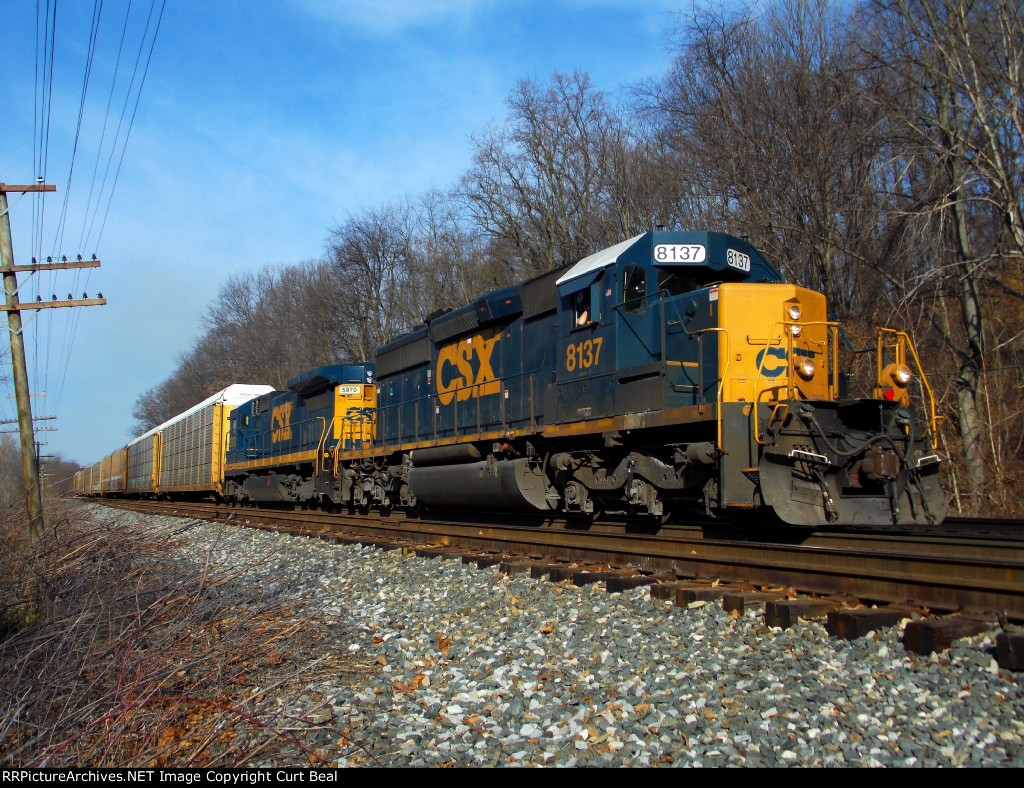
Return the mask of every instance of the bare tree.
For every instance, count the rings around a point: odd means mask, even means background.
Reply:
[[[710,226],[749,236],[795,280],[825,292],[838,315],[858,314],[874,301],[875,291],[856,268],[860,261],[876,259],[887,227],[879,224],[875,173],[879,111],[863,94],[859,80],[855,31],[849,28],[841,6],[824,0],[790,0],[768,6],[758,15],[749,10],[731,14],[711,9],[695,9],[680,28],[681,54],[664,80],[639,90],[649,109],[658,110],[678,154],[675,173],[691,213]]]
[[[330,272],[344,286],[344,300],[339,306],[341,314],[341,346],[349,357],[358,361],[372,360],[377,348],[409,328],[417,321],[403,305],[409,303],[413,284],[411,275],[413,235],[412,231],[413,215],[411,207],[405,202],[389,205],[351,217],[332,231],[329,241]]]
[[[335,275],[330,263],[320,260],[231,276],[204,314],[205,331],[179,359],[173,375],[138,398],[133,411],[136,421],[133,434],[140,434],[188,408],[218,390],[235,383],[252,383],[284,388],[288,379],[311,368],[336,362],[346,357],[343,342],[347,329],[346,316],[342,307],[347,297],[345,283]]]
[[[67,460],[59,453],[46,460],[42,467],[44,494],[51,496],[71,495],[74,491],[74,475],[83,468],[78,462]]]
[[[519,276],[532,275],[581,258],[607,244],[612,144],[621,129],[602,92],[594,89],[586,73],[554,73],[546,87],[529,80],[520,81],[507,100],[509,116],[504,126],[492,127],[474,138],[475,150],[473,164],[461,183],[469,217],[488,235],[506,242],[519,258]]]
[[[211,388],[204,384],[196,385],[195,381],[185,374],[179,374],[177,371],[168,378],[140,395],[133,406],[132,414],[136,421],[128,438],[135,437],[155,427],[203,400],[218,388]],[[186,353],[182,358],[188,358]]]
[[[876,0],[870,8],[874,34],[870,51],[876,66],[904,89],[884,96],[885,110],[890,113],[901,176],[894,182],[927,260],[920,285],[931,299],[930,323],[959,368],[955,380],[959,434],[966,471],[963,509],[976,513],[991,493],[990,471],[1005,467],[1004,416],[991,413],[993,394],[984,373],[994,350],[1000,358],[1020,343],[1024,325],[1019,318],[1006,320],[1024,298],[1020,274],[1024,253],[1024,155],[1021,148],[1024,129],[1024,16],[1018,4],[1001,0],[979,0],[964,3],[951,0]],[[1017,306],[1010,312],[1000,304],[1008,298]],[[1020,437],[1009,442],[1019,458]],[[1008,421],[1020,429],[1019,411]],[[997,332],[990,323],[995,312]]]
[[[680,170],[679,155],[672,142],[672,137],[660,122],[651,122],[651,116],[642,107],[620,114],[621,124],[614,129],[609,139],[606,176],[608,184],[607,219],[601,244],[609,245],[660,226],[669,229],[694,229],[717,226],[702,219],[696,207],[704,203],[689,200],[688,189],[699,185],[698,192],[706,191],[703,183],[677,177]]]

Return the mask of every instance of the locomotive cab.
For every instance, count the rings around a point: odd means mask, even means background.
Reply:
[[[719,289],[725,283],[781,282],[781,275],[752,246],[740,239],[720,233],[692,232],[657,232],[640,235],[580,261],[557,279],[560,304],[555,393],[551,404],[557,421],[565,422],[654,411],[712,401],[718,376],[718,336],[701,337],[698,333],[717,323]]]

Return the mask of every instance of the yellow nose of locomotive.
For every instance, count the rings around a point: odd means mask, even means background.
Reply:
[[[724,284],[719,286],[719,326],[726,339],[719,343],[719,367],[723,372],[722,400],[728,402],[762,402],[789,399],[824,399],[832,396],[828,321],[824,295],[790,284]]]

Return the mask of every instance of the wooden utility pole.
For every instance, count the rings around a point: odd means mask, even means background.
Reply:
[[[56,186],[43,184],[27,185],[7,185],[0,182],[0,270],[3,276],[5,303],[0,309],[7,312],[11,346],[11,355],[20,437],[23,477],[30,540],[37,541],[42,537],[44,523],[33,422],[22,326],[21,311],[48,307],[97,305],[105,303],[105,298],[42,302],[22,304],[18,296],[17,272],[92,267],[99,267],[99,260],[40,264],[15,266],[7,193],[55,192]]]

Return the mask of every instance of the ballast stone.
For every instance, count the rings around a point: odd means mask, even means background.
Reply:
[[[323,676],[318,692],[329,699],[339,734],[372,750],[334,746],[338,766],[541,765],[775,765],[1024,766],[1024,676],[986,667],[1000,635],[987,633],[954,643],[951,650],[921,658],[903,651],[898,629],[875,628],[872,638],[846,641],[828,638],[823,624],[810,620],[793,629],[771,629],[751,615],[732,618],[714,603],[692,611],[650,598],[644,587],[611,595],[593,584],[579,589],[436,560],[218,525],[197,525],[177,534],[176,561],[202,561],[213,552],[248,582],[275,583],[279,600],[341,609],[330,630],[340,652],[355,644],[368,672],[356,677]],[[442,709],[462,708],[446,728]],[[451,640],[447,657],[439,648],[439,633]],[[163,518],[167,531],[180,529],[180,521]],[[374,668],[379,658],[393,668],[391,674]],[[419,674],[429,675],[429,687],[414,684]]]

